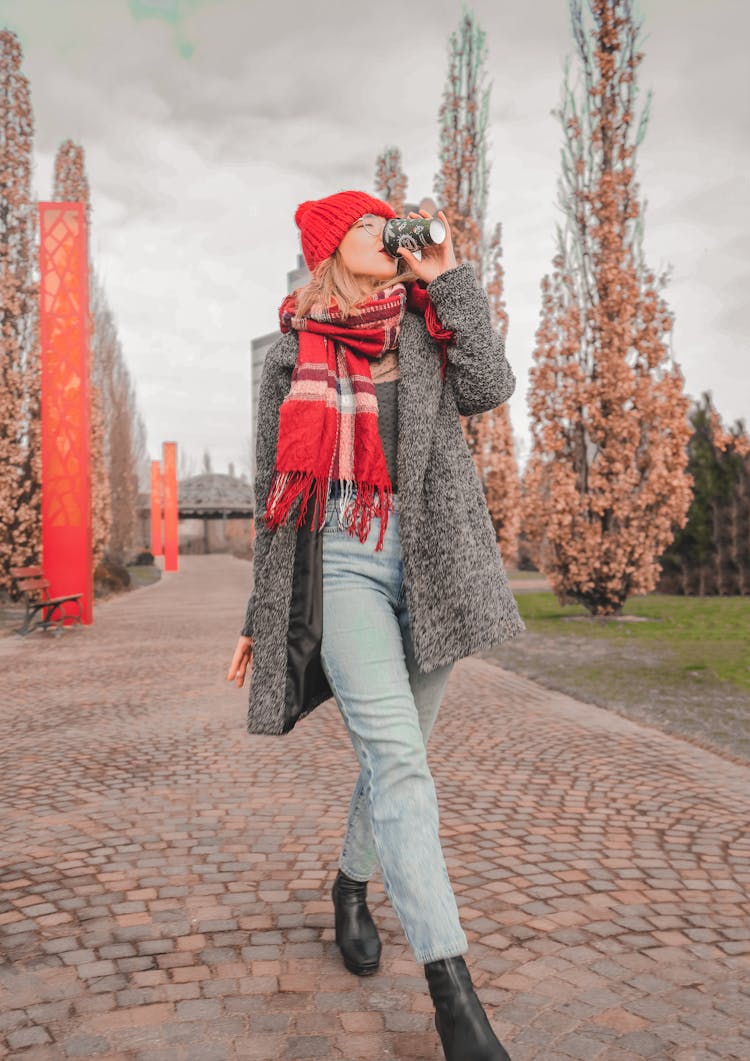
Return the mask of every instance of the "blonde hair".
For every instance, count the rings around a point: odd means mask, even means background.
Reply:
[[[384,280],[356,276],[344,265],[338,247],[333,255],[320,262],[313,272],[310,281],[293,292],[297,301],[297,316],[308,316],[311,312],[327,308],[333,297],[342,315],[346,317],[358,314],[359,305],[378,291],[392,286],[397,282],[408,283],[418,279],[417,275],[407,267],[403,259],[399,259],[397,274],[394,277]]]

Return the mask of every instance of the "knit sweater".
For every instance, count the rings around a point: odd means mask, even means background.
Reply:
[[[400,536],[406,599],[416,660],[423,673],[504,642],[526,629],[509,586],[484,496],[462,429],[460,416],[480,413],[500,405],[514,392],[516,379],[505,356],[504,341],[493,328],[488,299],[467,262],[436,277],[427,288],[440,322],[456,336],[447,349],[447,372],[442,380],[440,346],[429,334],[421,314],[406,311],[399,336],[397,455]],[[266,354],[259,393],[255,491],[257,510],[253,587],[241,633],[254,638],[247,725],[250,733],[281,734],[285,731],[287,647],[296,539],[294,507],[286,524],[270,531],[261,519],[275,466],[280,404],[289,392],[298,348],[298,336],[293,330],[281,336]]]

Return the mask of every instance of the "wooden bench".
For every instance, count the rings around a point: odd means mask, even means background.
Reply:
[[[84,594],[80,593],[53,598],[49,596],[49,580],[45,579],[42,566],[33,566],[24,568],[14,567],[9,570],[24,598],[26,610],[22,626],[15,631],[23,637],[37,628],[48,629],[53,628],[60,633],[65,619],[72,618],[74,622],[82,623],[83,616],[81,600]],[[75,603],[78,614],[69,615],[61,606],[69,602]]]

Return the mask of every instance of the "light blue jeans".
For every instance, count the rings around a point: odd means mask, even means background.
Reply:
[[[389,517],[382,552],[375,552],[380,520],[373,519],[368,539],[363,543],[340,525],[338,502],[329,498],[323,532],[323,616],[322,664],[359,761],[360,771],[352,796],[345,839],[339,863],[341,870],[354,880],[367,881],[380,865],[384,886],[417,961],[423,963],[464,953],[468,950],[439,838],[439,813],[434,782],[427,763],[426,746],[452,667],[451,663],[426,674],[419,671],[414,656],[403,580],[397,500]]]

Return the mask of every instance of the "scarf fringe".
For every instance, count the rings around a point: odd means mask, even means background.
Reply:
[[[298,529],[305,521],[311,498],[314,502],[313,520],[317,522],[317,529],[323,526],[325,515],[325,504],[327,493],[327,481],[318,479],[309,471],[275,472],[269,490],[264,519],[266,526],[273,529],[285,522],[295,501],[300,498],[300,504],[296,522]]]
[[[352,536],[356,534],[362,543],[366,540],[370,531],[372,518],[380,518],[380,529],[375,551],[382,551],[389,513],[394,509],[392,488],[390,484],[376,485],[372,483],[356,483],[357,491],[354,500],[345,511],[344,520],[346,526]]]
[[[325,521],[326,502],[332,480],[317,477],[311,472],[296,472],[276,472],[269,491],[264,520],[269,528],[276,528],[286,521],[295,502],[300,498],[300,505],[296,523],[298,528],[305,522],[310,500],[314,502],[312,524],[320,531]],[[382,551],[389,513],[394,510],[393,493],[391,484],[359,483],[339,480],[341,495],[340,500],[343,526],[352,537],[356,535],[363,544],[369,534],[373,518],[380,518],[380,529],[375,551]]]

